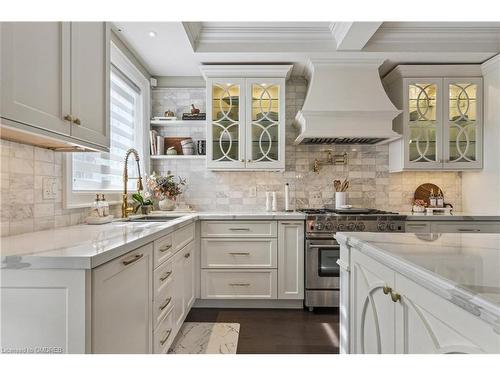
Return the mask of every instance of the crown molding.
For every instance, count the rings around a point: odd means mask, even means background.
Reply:
[[[205,79],[214,77],[215,78],[219,78],[223,77],[232,78],[242,77],[249,78],[283,78],[288,79],[292,71],[293,65],[236,65],[204,65],[200,66],[200,71]]]
[[[434,64],[427,64],[417,65],[414,64],[410,65],[398,65],[387,74],[382,80],[384,85],[390,85],[395,81],[402,78],[437,77],[453,77],[457,76],[468,77],[480,77],[482,76],[480,64],[444,64],[440,65]]]
[[[496,70],[500,70],[500,54],[497,54],[485,62],[481,65],[481,69],[484,76],[485,75],[491,73],[491,72]]]
[[[194,53],[198,48],[199,40],[202,27],[202,26],[201,22],[182,22],[185,31],[192,48]]]
[[[381,66],[386,59],[385,58],[365,57],[356,57],[358,58],[338,56],[337,57],[311,58],[306,62],[304,69],[304,75],[309,82],[316,66],[343,65],[351,66],[360,65],[375,65],[377,68]]]

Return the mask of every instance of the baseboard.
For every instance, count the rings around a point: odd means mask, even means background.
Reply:
[[[304,306],[304,300],[235,300],[213,299],[197,299],[192,307],[197,308],[255,308],[270,309],[274,308],[291,309],[302,309]]]

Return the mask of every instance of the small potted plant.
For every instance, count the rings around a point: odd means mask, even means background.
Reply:
[[[182,194],[182,187],[186,184],[186,180],[179,177],[177,177],[177,182],[175,176],[168,171],[166,176],[159,175],[154,172],[148,179],[148,186],[153,193],[154,197],[159,200],[158,205],[160,210],[169,211],[173,210],[177,206],[175,202],[178,196]]]
[[[135,212],[136,214],[140,208],[142,213],[142,214],[146,215],[150,213],[152,210],[153,206],[153,202],[150,198],[151,194],[149,192],[145,192],[143,197],[140,193],[136,193],[132,194],[132,198],[137,204],[136,209],[135,207]]]

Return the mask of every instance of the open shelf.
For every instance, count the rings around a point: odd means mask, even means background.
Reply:
[[[151,120],[150,123],[153,126],[161,127],[174,126],[205,126],[206,124],[206,120]]]
[[[152,155],[149,157],[153,160],[164,159],[170,159],[170,160],[174,159],[178,160],[181,159],[205,159],[206,157],[206,155]]]

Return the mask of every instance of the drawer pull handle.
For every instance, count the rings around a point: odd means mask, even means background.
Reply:
[[[170,304],[172,298],[171,297],[167,298],[164,302],[164,303],[159,306],[159,310],[162,311]]]
[[[72,122],[73,120],[73,119],[71,115],[65,115],[64,118],[65,122],[66,121]]]
[[[229,286],[242,286],[240,287],[246,286],[250,286],[250,283],[230,283]]]
[[[168,339],[170,335],[172,330],[170,328],[169,331],[168,329],[164,338],[160,340],[160,345],[163,346],[165,344]]]
[[[123,265],[129,265],[137,261],[143,257],[143,256],[142,252],[141,254],[137,254],[135,255],[131,258],[123,261]]]
[[[401,300],[401,298],[400,294],[391,292],[391,297],[392,301],[396,303],[397,302]]]
[[[468,228],[460,228],[459,227],[458,232],[480,232],[480,229]]]
[[[234,231],[250,231],[250,228],[229,228],[229,230]]]
[[[386,296],[387,295],[392,292],[392,288],[388,286],[384,286],[383,288],[383,292]]]
[[[231,252],[228,254],[233,255],[250,255],[250,252]]]
[[[168,250],[173,246],[171,245],[167,245],[160,247],[159,251],[162,252],[164,252]]]
[[[186,259],[190,257],[190,253],[185,254],[184,256]]]
[[[73,123],[77,125],[81,125],[81,120],[79,118],[75,118],[73,121]]]
[[[165,275],[164,275],[160,277],[160,281],[164,281],[169,278],[172,273],[172,271],[167,272]]]

